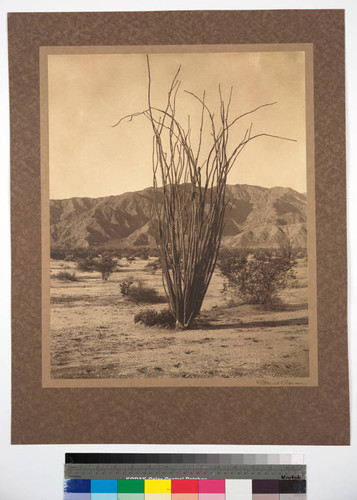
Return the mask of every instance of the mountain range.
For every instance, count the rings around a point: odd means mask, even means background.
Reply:
[[[97,198],[74,198],[50,201],[50,223],[51,247],[70,248],[99,246],[104,247],[129,247],[143,245],[155,246],[155,242],[152,229],[151,214],[153,199],[153,188],[148,188],[140,191],[124,193],[120,195]],[[255,185],[227,185],[227,197],[230,207],[226,211],[222,245],[237,247],[243,246],[252,247],[277,247],[288,239],[295,247],[302,248],[306,247],[307,228],[306,221],[307,195],[290,188],[280,187],[266,188]]]

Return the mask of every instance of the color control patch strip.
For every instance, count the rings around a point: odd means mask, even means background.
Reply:
[[[306,500],[306,480],[299,479],[293,480],[238,479],[203,479],[199,480],[191,479],[154,479],[140,480],[130,479],[126,480],[106,479],[65,479],[64,500],[295,500]]]

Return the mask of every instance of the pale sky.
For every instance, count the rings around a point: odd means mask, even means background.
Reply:
[[[99,197],[143,189],[152,185],[152,132],[150,122],[141,116],[112,128],[121,117],[147,108],[147,70],[145,54],[66,54],[48,56],[50,199],[76,197]],[[267,103],[277,101],[275,105],[264,108],[244,119],[231,129],[230,139],[232,148],[243,138],[245,130],[253,121],[253,133],[267,133],[297,139],[296,143],[265,137],[256,139],[247,145],[228,177],[228,184],[250,184],[268,187],[287,186],[306,193],[305,56],[303,51],[284,51],[280,52],[200,53],[179,53],[149,54],[152,77],[152,106],[165,107],[168,88],[178,67],[182,66],[180,74],[181,85],[177,100],[178,118],[185,123],[187,114],[191,115],[193,138],[197,137],[200,112],[200,106],[193,98],[183,92],[184,88],[199,95],[206,89],[206,104],[217,112],[219,83],[226,98],[233,85],[231,118]],[[205,140],[211,140],[208,128],[204,132]]]

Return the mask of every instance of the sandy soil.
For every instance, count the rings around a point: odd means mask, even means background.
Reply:
[[[188,331],[180,331],[158,328],[150,328],[134,323],[134,315],[141,309],[151,306],[160,311],[166,304],[149,305],[132,303],[120,294],[119,283],[129,276],[143,281],[163,293],[160,270],[154,276],[143,269],[147,261],[136,260],[130,264],[123,258],[119,272],[113,273],[108,282],[103,282],[99,273],[83,273],[76,271],[79,282],[63,282],[54,277],[61,270],[73,271],[76,266],[71,262],[51,261],[51,377],[55,379],[98,378],[178,378],[245,377],[265,379],[272,378],[308,377],[307,263],[302,260],[298,263],[298,287],[285,291],[282,297],[285,307],[278,311],[269,311],[249,305],[230,305],[221,293],[223,279],[217,272],[211,282],[196,329]]]

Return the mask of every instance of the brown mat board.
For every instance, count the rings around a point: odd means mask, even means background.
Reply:
[[[344,34],[344,12],[340,10],[222,11],[63,13],[8,14],[10,88],[11,152],[12,294],[12,444],[47,443],[185,443],[331,445],[349,444],[349,403],[347,349],[347,309],[345,153]],[[42,383],[42,312],[41,201],[40,77],[39,65],[40,47],[70,46],[250,44],[283,44],[313,44],[315,151],[318,371],[318,385],[311,387],[187,387],[43,388]]]

